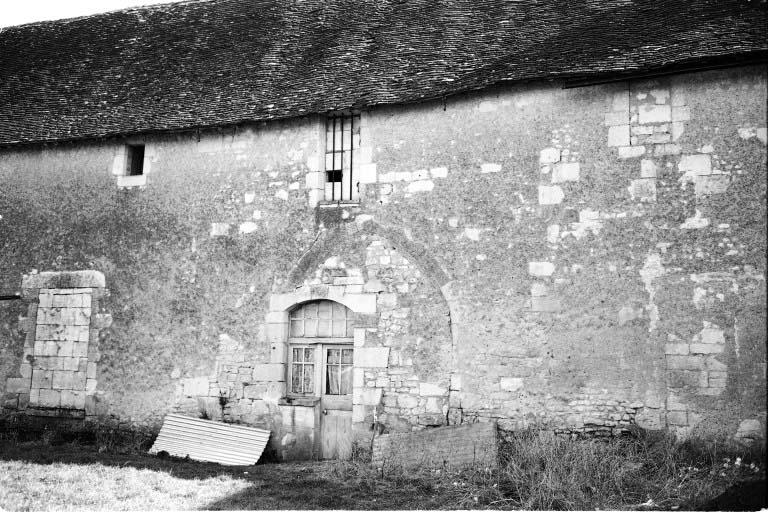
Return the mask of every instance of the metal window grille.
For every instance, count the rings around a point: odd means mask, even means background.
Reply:
[[[331,201],[350,201],[357,200],[359,196],[358,184],[353,175],[353,169],[354,157],[360,144],[360,114],[345,112],[330,114],[326,119],[325,184],[325,199]]]

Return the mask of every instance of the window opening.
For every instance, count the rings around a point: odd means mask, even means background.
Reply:
[[[359,194],[358,185],[352,174],[354,153],[359,146],[360,130],[360,115],[346,111],[330,115],[326,118],[325,185],[325,199],[332,201],[341,201],[356,200]]]
[[[314,379],[315,371],[315,349],[310,347],[292,347],[292,364],[291,392],[298,394],[312,395],[315,391]]]
[[[325,394],[330,395],[346,395],[352,393],[352,374],[353,350],[349,348],[334,347],[326,349],[326,373],[325,377],[326,383],[325,390]]]
[[[308,302],[292,311],[289,316],[289,360],[288,370],[289,394],[296,396],[344,395],[352,394],[353,350],[353,319],[350,310],[341,304],[326,300]]]
[[[128,145],[127,150],[126,175],[131,176],[139,176],[143,174],[143,166],[145,150],[145,145]]]

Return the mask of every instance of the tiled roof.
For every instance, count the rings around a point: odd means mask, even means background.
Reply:
[[[764,57],[768,49],[765,0],[204,0],[127,10],[57,22],[43,22],[0,30],[0,144],[8,144],[97,137],[291,117],[354,106],[415,102],[482,88],[503,81],[584,77]]]

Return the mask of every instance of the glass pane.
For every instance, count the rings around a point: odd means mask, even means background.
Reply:
[[[344,364],[352,364],[353,360],[353,349],[342,349],[342,356],[341,363]]]
[[[343,155],[339,152],[335,153],[333,153],[333,169],[342,169],[342,164],[341,155]]]
[[[291,322],[290,337],[304,337],[304,324],[303,320],[292,320]]]
[[[291,376],[292,374],[291,383],[291,392],[296,393],[301,393],[302,391],[301,382],[302,384],[302,369],[303,365],[299,364],[293,364],[292,369]]]
[[[342,168],[346,170],[350,169],[351,165],[350,158],[351,153],[347,151],[346,150],[343,154],[343,159]]]
[[[303,349],[301,348],[293,348],[292,351],[292,361],[295,362],[302,362],[303,360],[302,356],[303,354]]]
[[[340,303],[332,302],[331,303],[333,307],[333,318],[336,319],[341,319],[346,318],[346,307]]]
[[[317,319],[306,319],[304,325],[305,330],[304,337],[317,337]]]
[[[326,394],[335,395],[339,395],[339,380],[340,370],[339,366],[331,366],[327,366],[326,383]]]
[[[304,361],[307,362],[313,362],[314,360],[314,349],[312,348],[305,348],[304,351]]]
[[[338,349],[328,349],[328,353],[327,362],[329,365],[334,364],[339,364],[339,356],[340,350]]]
[[[332,301],[321,301],[318,306],[319,308],[319,318],[323,319],[327,319],[331,318],[332,310]]]
[[[304,313],[304,317],[307,318],[317,318],[317,313],[318,307],[317,303],[312,302],[312,303],[305,304],[303,307]]]
[[[333,153],[326,153],[325,158],[325,170],[330,170],[334,169],[333,164]]]
[[[353,366],[341,366],[341,375],[340,390],[340,394],[344,395],[352,393],[352,384]]]
[[[332,337],[346,337],[346,321],[342,320],[333,320],[333,332]]]
[[[303,387],[303,393],[310,393],[314,392],[314,364],[304,364]]]
[[[332,337],[331,328],[331,321],[327,319],[320,319],[318,325],[318,337]]]

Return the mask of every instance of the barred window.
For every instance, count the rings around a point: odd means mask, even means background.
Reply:
[[[329,201],[352,201],[357,200],[359,196],[358,183],[352,172],[355,152],[360,145],[360,114],[344,111],[328,115],[326,119],[325,166],[325,199]]]

